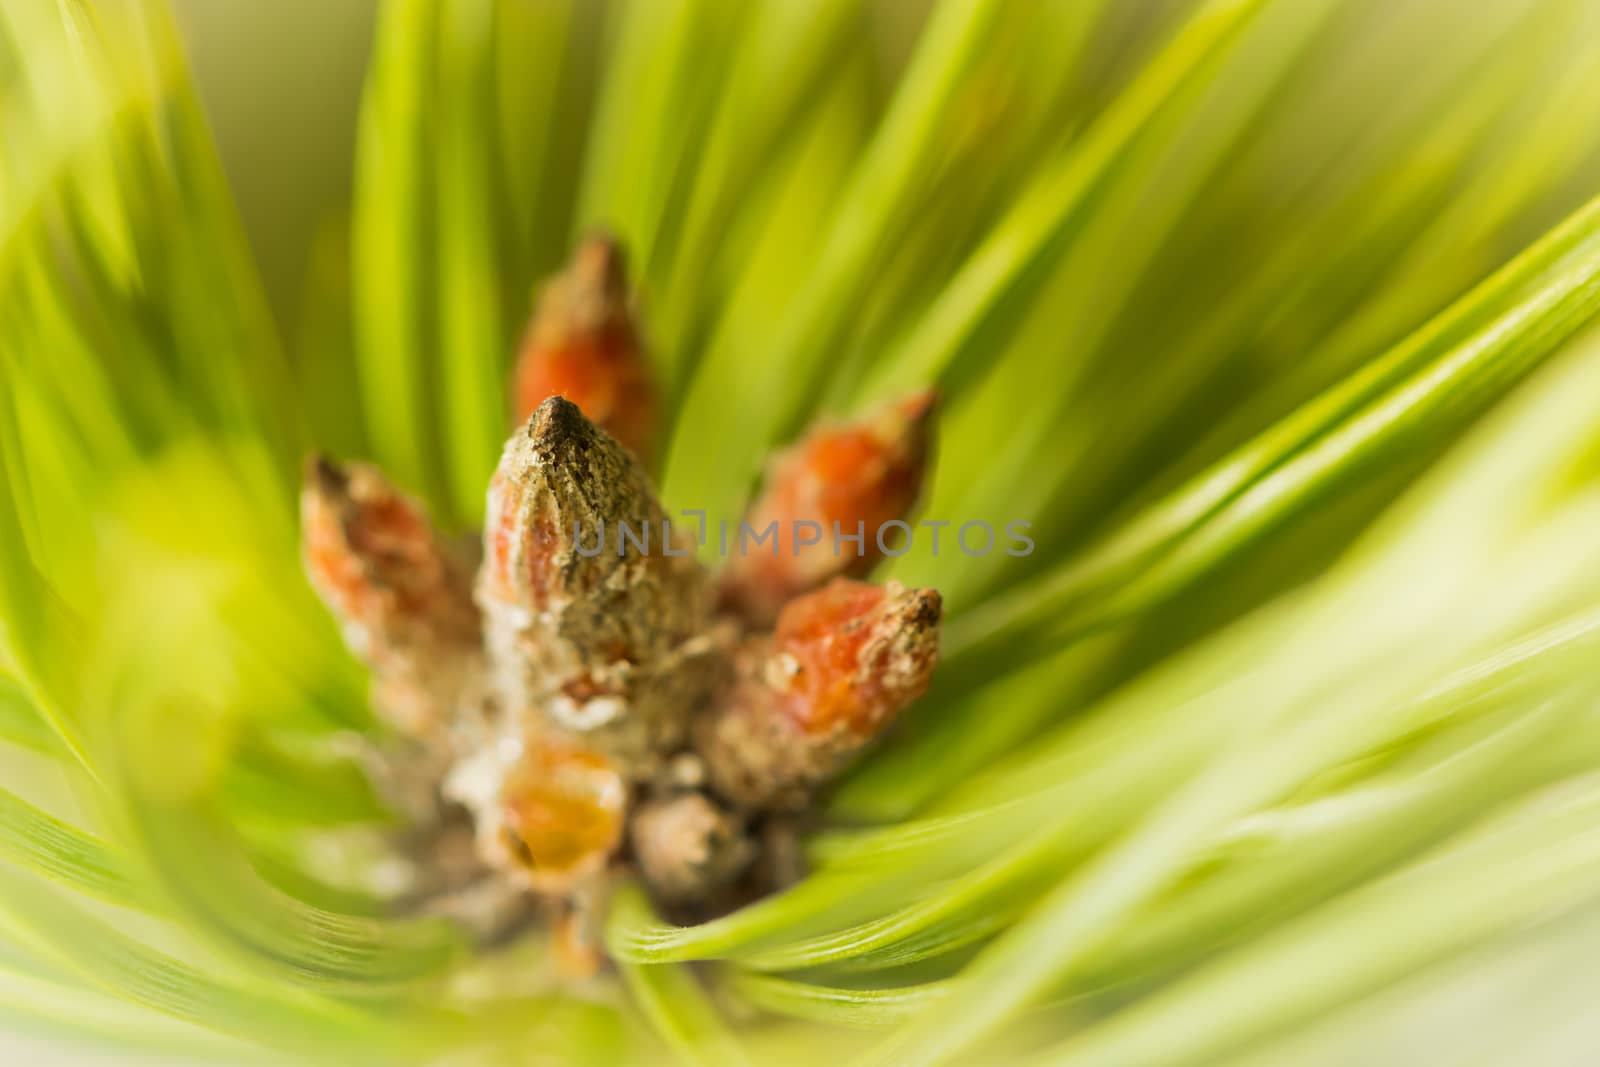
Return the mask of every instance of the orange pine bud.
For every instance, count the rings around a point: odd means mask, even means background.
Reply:
[[[304,561],[312,583],[341,624],[350,647],[375,670],[376,704],[392,721],[414,732],[425,732],[449,714],[475,664],[480,642],[480,625],[467,565],[433,528],[421,505],[396,489],[374,468],[360,464],[344,469],[316,455],[307,464],[302,503]]]
[[[580,245],[567,269],[547,282],[522,343],[513,382],[514,414],[519,424],[550,396],[561,396],[577,404],[584,414],[640,457],[647,459],[655,432],[656,396],[636,325],[630,309],[624,255],[615,239],[593,235]]]
[[[530,887],[543,892],[563,893],[603,870],[622,842],[628,795],[626,782],[617,768],[601,754],[540,739],[528,743],[516,765],[502,785],[499,796],[497,858],[521,875]]]
[[[881,557],[877,535],[885,523],[906,518],[919,498],[929,456],[935,393],[927,389],[883,407],[859,422],[817,428],[795,446],[777,456],[768,469],[763,492],[750,508],[746,521],[758,533],[776,523],[776,548],[738,556],[729,564],[722,577],[722,600],[756,625],[768,625],[787,601],[837,576],[864,576]],[[834,537],[836,527],[846,535],[865,534],[858,550],[840,551]],[[815,544],[796,539],[796,523],[814,523]]]
[[[941,602],[935,590],[906,588],[894,582],[880,587],[838,578],[825,587],[790,603],[782,612],[773,635],[749,639],[739,652],[735,681],[720,701],[696,723],[695,741],[712,784],[719,793],[745,808],[802,808],[815,788],[836,774],[908,705],[924,692],[936,662]]]

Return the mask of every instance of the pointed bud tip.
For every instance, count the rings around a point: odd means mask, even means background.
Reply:
[[[535,443],[553,442],[591,433],[595,429],[576,403],[560,395],[552,395],[541,402],[528,417],[524,425],[524,436]]]
[[[554,395],[541,402],[527,419],[521,432],[514,435],[509,443],[507,457],[518,456],[521,463],[565,465],[595,448],[615,448],[620,454],[623,450],[613,437],[584,414],[579,405],[562,396]]]
[[[570,269],[572,278],[585,290],[617,298],[626,298],[628,270],[626,253],[619,239],[607,231],[597,230],[586,236],[574,252]]]
[[[885,491],[902,509],[909,510],[919,495],[933,443],[934,419],[938,409],[938,394],[928,387],[888,403],[867,420],[874,434],[887,450],[891,469]]]
[[[890,403],[890,408],[897,416],[913,426],[919,426],[926,423],[937,411],[939,404],[939,394],[934,387],[926,387]]]
[[[307,457],[303,467],[303,483],[306,489],[328,496],[342,496],[348,488],[349,480],[347,473],[324,453],[315,452]]]
[[[887,588],[885,614],[894,616],[901,627],[922,629],[926,630],[936,628],[942,620],[942,598],[940,592],[931,588],[905,588],[894,582],[889,582]]]
[[[779,640],[814,640],[821,636],[848,628],[897,634],[926,632],[937,629],[942,617],[942,597],[936,589],[908,587],[896,581],[878,585],[838,577],[816,591],[790,601],[778,618],[776,634]]]

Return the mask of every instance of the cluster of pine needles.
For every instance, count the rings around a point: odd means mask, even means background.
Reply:
[[[159,0],[5,0],[0,12],[0,1006],[6,1028],[95,1040],[161,1061],[394,1063],[1012,1063],[1118,1067],[1386,1063],[1557,1065],[1600,1042],[1591,981],[1600,932],[1600,334],[1600,66],[1600,8],[1588,0],[942,0],[627,0],[384,0],[369,62],[348,215],[331,212],[295,322],[269,311],[171,14]],[[667,431],[657,474],[667,504],[735,521],[764,454],[811,421],[932,385],[946,405],[925,517],[1033,523],[1033,555],[911,552],[876,575],[941,590],[947,607],[943,660],[925,700],[832,792],[800,883],[709,923],[675,927],[624,887],[605,919],[607,970],[579,987],[557,981],[537,936],[487,952],[454,926],[398,907],[397,815],[379,799],[362,760],[377,733],[359,670],[300,572],[295,500],[301,458],[314,448],[377,462],[456,530],[476,528],[506,427],[506,372],[540,280],[596,225],[630,248]]]

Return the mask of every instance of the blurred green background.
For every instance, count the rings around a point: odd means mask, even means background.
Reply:
[[[312,246],[318,229],[349,205],[357,115],[377,5],[367,0],[176,0],[175,6],[192,59],[198,88],[211,119],[223,165],[234,193],[276,317],[289,330],[299,313]]]

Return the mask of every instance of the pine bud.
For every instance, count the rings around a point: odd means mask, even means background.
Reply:
[[[484,560],[476,593],[486,618],[488,644],[507,708],[537,724],[593,735],[585,741],[630,764],[663,752],[685,729],[694,687],[681,676],[711,650],[703,635],[709,618],[709,582],[682,537],[672,530],[638,461],[565,399],[554,397],[542,404],[508,444],[489,491]]]
[[[654,398],[629,309],[621,253],[613,242],[597,237],[546,287],[520,356],[515,387],[520,427],[512,434],[490,483],[480,562],[464,560],[435,532],[422,508],[369,468],[310,462],[304,499],[305,559],[313,582],[343,626],[350,645],[372,666],[377,707],[417,737],[427,802],[449,799],[471,816],[473,853],[492,878],[447,877],[438,894],[439,909],[465,918],[487,936],[527,912],[506,904],[501,892],[536,895],[553,925],[555,956],[572,975],[592,972],[600,960],[599,921],[610,886],[629,860],[657,899],[682,917],[705,918],[793,880],[800,867],[799,835],[814,796],[925,690],[937,658],[940,600],[936,591],[856,583],[882,553],[881,530],[907,515],[919,495],[928,459],[933,395],[926,391],[887,406],[858,422],[819,428],[775,460],[747,520],[776,550],[731,562],[718,588],[658,503],[640,456],[651,439]],[[449,821],[433,812],[441,863],[448,863]],[[840,552],[846,536],[861,550]]]
[[[737,556],[722,574],[722,601],[758,627],[770,624],[785,603],[837,576],[864,576],[881,557],[877,536],[885,523],[906,518],[919,498],[930,451],[934,392],[925,390],[885,406],[858,422],[818,427],[796,445],[777,456],[769,466],[762,493],[750,508],[745,522],[758,533],[776,524],[776,548]],[[846,535],[861,534],[860,550],[840,551],[835,530]],[[811,523],[806,537],[797,537],[797,524]]]
[[[472,600],[469,565],[434,529],[420,504],[398,491],[374,468],[360,464],[344,469],[317,455],[307,464],[302,500],[303,552],[310,580],[340,623],[349,646],[375,671],[375,698],[381,712],[402,729],[419,734],[430,732],[449,716],[477,665],[481,621]]]
[[[591,236],[580,245],[567,269],[547,282],[521,346],[513,383],[514,415],[519,424],[550,396],[561,396],[577,404],[584,414],[639,456],[647,460],[655,432],[656,398],[638,331],[630,308],[624,254],[615,240],[605,236]]]
[[[755,843],[747,834],[743,819],[722,809],[702,793],[690,791],[642,805],[632,817],[629,838],[643,880],[659,898],[673,904],[710,904],[750,867],[756,855]]]
[[[822,589],[795,600],[784,609],[771,636],[751,638],[738,651],[733,684],[695,724],[695,742],[715,790],[743,808],[799,809],[816,789],[843,769],[857,753],[883,732],[898,712],[924,692],[937,659],[940,598],[934,590],[908,589],[894,582],[880,587],[838,578]]]
[[[529,742],[499,791],[497,821],[490,824],[495,833],[491,848],[502,867],[517,871],[530,887],[541,892],[564,893],[603,871],[622,842],[628,795],[627,784],[616,766],[599,753],[541,739]]]

